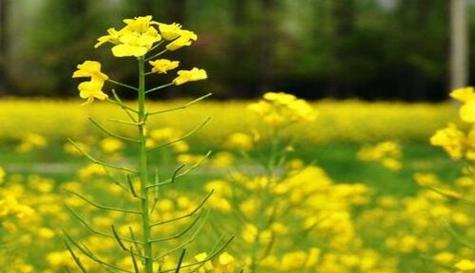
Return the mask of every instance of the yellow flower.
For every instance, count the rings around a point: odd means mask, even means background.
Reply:
[[[229,273],[234,272],[236,267],[235,258],[227,252],[224,252],[219,256],[218,261],[216,268],[218,272]]]
[[[192,43],[192,41],[196,41],[197,40],[197,36],[194,32],[187,30],[181,30],[179,34],[181,35],[176,39],[167,45],[166,48],[170,51],[174,51],[186,46],[190,46]]]
[[[243,229],[241,233],[241,236],[244,241],[248,243],[253,243],[256,239],[258,235],[259,232],[258,227],[252,224],[245,224]]]
[[[160,41],[161,38],[156,30],[151,26],[148,31],[144,33],[140,33],[127,31],[124,31],[124,33],[119,39],[120,43],[112,48],[112,52],[114,56],[119,57],[126,57],[130,56],[139,57],[143,56],[150,50],[154,43]]]
[[[181,85],[185,83],[193,81],[197,81],[207,79],[207,74],[205,70],[201,69],[199,69],[195,67],[191,70],[179,70],[177,74],[178,74],[178,78],[177,76],[173,81],[176,86]]]
[[[80,92],[80,97],[83,99],[87,99],[86,103],[90,103],[91,102],[95,99],[104,100],[108,98],[108,95],[103,92],[102,89],[104,83],[103,81],[95,80],[90,80],[92,81],[81,82],[83,83],[79,84],[78,89]]]
[[[315,120],[317,114],[309,104],[304,100],[298,99],[293,95],[280,92],[268,92],[264,94],[263,99],[256,103],[251,104],[248,109],[262,117],[263,121],[273,127],[277,127],[290,124],[294,122],[307,122]]]
[[[459,113],[462,120],[469,123],[475,123],[475,100],[469,100],[461,107]]]
[[[102,90],[104,83],[109,77],[105,74],[101,72],[101,64],[96,61],[90,61],[88,60],[77,66],[77,70],[73,74],[72,78],[78,78],[89,77],[90,81],[83,82],[79,84],[78,89],[80,92],[80,98],[87,99],[86,103],[92,102],[95,98],[100,100],[104,100],[108,97]]]
[[[181,31],[182,26],[181,25],[176,23],[168,24],[159,23],[158,25],[160,33],[165,40],[173,40],[177,38],[181,35]]]
[[[20,153],[24,153],[29,152],[36,148],[40,149],[46,147],[47,145],[47,140],[42,136],[38,134],[30,133],[28,133],[22,138],[21,143],[17,146],[16,150]]]
[[[113,28],[108,29],[108,35],[102,36],[98,38],[98,41],[95,46],[96,48],[107,42],[109,42],[115,45],[112,49],[113,55],[117,57],[126,57],[130,56],[139,57],[143,56],[152,48],[153,44],[161,40],[161,37],[157,30],[152,26],[159,23],[152,21],[152,16],[147,16],[143,17],[136,17],[133,19],[125,19],[124,22],[127,25],[118,31]]]
[[[151,25],[156,24],[154,25],[158,24],[157,22],[153,21],[152,20],[152,16],[148,15],[149,16],[142,16],[136,17],[133,19],[124,19],[123,21],[127,26],[125,27],[126,29],[131,31],[140,33],[144,33],[148,31]]]
[[[440,146],[448,153],[450,157],[457,160],[462,158],[463,154],[464,143],[466,140],[465,134],[457,128],[455,124],[449,124],[448,127],[437,131],[430,139],[431,144],[435,146]]]
[[[109,153],[109,154],[117,152],[122,149],[123,149],[124,145],[121,141],[115,138],[109,137],[104,139],[100,142],[100,146],[103,152],[104,151],[105,153]]]
[[[77,172],[79,177],[85,179],[89,178],[93,176],[99,176],[106,175],[107,173],[104,167],[101,165],[95,163],[91,163],[86,166],[78,170],[78,172]]]
[[[108,79],[109,77],[105,74],[101,72],[101,65],[99,62],[95,61],[86,60],[81,64],[77,65],[77,69],[73,74],[72,78],[78,78],[89,77],[96,80],[100,81],[104,81]]]
[[[170,70],[172,70],[178,67],[179,65],[179,61],[173,61],[166,59],[157,59],[159,60],[151,61],[148,63],[153,66],[152,68],[152,72],[161,73],[165,73]]]
[[[117,44],[120,43],[119,39],[121,33],[114,28],[109,28],[108,30],[107,28],[108,35],[105,35],[98,38],[98,42],[93,46],[96,48],[97,48],[103,44],[109,42],[113,44]]]
[[[470,271],[475,270],[475,262],[466,259],[462,259],[464,260],[461,260],[457,263],[455,265],[456,268],[462,271]]]
[[[463,87],[465,88],[460,88],[453,90],[450,94],[451,97],[462,102],[467,102],[471,100],[475,100],[475,96],[474,87]]]
[[[225,144],[228,148],[242,150],[247,151],[253,148],[254,144],[253,139],[250,135],[243,133],[236,132],[229,136]]]

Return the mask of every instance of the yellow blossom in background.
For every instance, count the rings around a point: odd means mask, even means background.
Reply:
[[[189,165],[197,164],[203,161],[206,158],[202,155],[192,154],[179,154],[176,159],[178,163]]]
[[[315,120],[317,114],[309,104],[304,100],[298,99],[293,95],[280,92],[267,92],[259,102],[250,104],[248,107],[249,110],[255,113],[263,118],[264,122],[274,127],[278,127],[296,122],[310,122]]]
[[[101,140],[100,145],[101,150],[109,154],[115,153],[123,149],[124,147],[124,143],[121,141],[115,138],[111,137],[104,138],[106,139]]]
[[[455,256],[453,253],[447,252],[442,252],[437,254],[433,257],[434,259],[434,260],[440,263],[447,264],[453,262],[454,258],[455,260]]]
[[[248,151],[252,149],[254,145],[253,137],[247,134],[239,132],[238,132],[231,134],[227,139],[225,143],[225,147],[232,149],[242,150],[244,151]]]
[[[455,267],[456,268],[464,272],[469,272],[475,270],[475,262],[467,259],[462,259],[464,260],[461,260],[454,265]]]
[[[149,63],[152,67],[152,72],[159,73],[165,73],[178,67],[179,65],[179,61],[173,61],[166,59],[157,59],[159,60],[150,61]]]
[[[35,149],[41,149],[46,147],[47,145],[47,140],[42,136],[38,134],[33,133],[29,133],[22,137],[20,144],[16,147],[17,152],[22,153],[26,153],[31,151]]]
[[[402,155],[400,146],[398,143],[391,141],[386,141],[373,145],[368,145],[364,146],[359,150],[357,154],[357,158],[362,161],[367,161],[378,162],[387,169],[397,171],[403,166],[400,160]]]
[[[196,81],[207,79],[207,74],[205,70],[201,69],[199,69],[195,67],[196,68],[194,68],[190,70],[180,70],[177,72],[178,76],[173,80],[173,83],[178,86],[187,83],[187,82]]]
[[[218,152],[212,157],[211,162],[211,166],[215,167],[216,168],[223,168],[227,167],[231,165],[235,162],[235,158],[234,157],[231,153],[225,152]]]
[[[438,130],[430,139],[431,144],[435,146],[439,146],[443,148],[448,154],[452,158],[457,160],[463,157],[464,148],[466,139],[464,132],[460,131],[455,124],[451,123],[446,128]]]
[[[235,272],[236,268],[236,262],[234,257],[227,252],[223,252],[218,258],[217,264],[216,267],[217,272],[228,273],[230,273]]]
[[[65,153],[76,156],[81,156],[83,155],[74,145],[69,142],[66,142],[63,147]],[[76,146],[77,145],[80,147],[82,151],[87,152],[90,150],[89,144],[88,146],[87,144],[80,142],[76,142]]]
[[[96,175],[102,176],[100,175],[106,175],[107,173],[103,166],[93,163],[91,163],[86,166],[78,170],[78,176],[83,179],[86,179]]]
[[[430,186],[435,186],[441,183],[439,179],[435,174],[431,173],[415,173],[413,177],[417,184],[423,187]]]

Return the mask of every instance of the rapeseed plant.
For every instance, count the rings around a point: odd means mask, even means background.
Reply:
[[[179,62],[166,59],[156,59],[168,51],[173,51],[192,44],[197,39],[197,35],[177,24],[169,25],[153,21],[151,15],[124,20],[125,26],[118,30],[110,28],[107,35],[99,37],[96,48],[108,43],[112,44],[112,55],[116,57],[134,57],[138,64],[138,87],[115,81],[103,72],[101,64],[97,61],[87,60],[77,66],[77,70],[73,74],[73,78],[87,79],[78,85],[79,95],[88,104],[96,100],[109,102],[121,108],[130,120],[113,120],[123,125],[135,127],[137,134],[133,137],[125,136],[111,131],[94,119],[90,119],[93,125],[108,136],[99,143],[100,147],[105,154],[116,155],[124,148],[125,142],[135,146],[137,164],[135,169],[128,164],[108,163],[97,158],[83,149],[83,145],[70,140],[71,144],[93,163],[80,171],[79,176],[85,179],[95,175],[109,175],[115,185],[128,194],[127,200],[132,202],[132,207],[109,206],[92,200],[78,191],[68,190],[70,194],[96,208],[110,213],[109,217],[94,217],[91,222],[84,219],[72,206],[78,203],[69,202],[69,210],[88,230],[97,236],[107,238],[93,241],[77,242],[69,230],[64,230],[66,246],[79,270],[84,273],[95,272],[97,267],[114,272],[131,272],[140,273],[195,271],[207,264],[212,264],[211,260],[219,255],[222,250],[233,238],[220,242],[212,252],[192,261],[187,262],[187,246],[191,241],[182,237],[189,233],[194,237],[203,223],[203,213],[198,213],[211,193],[191,212],[186,210],[178,214],[169,215],[174,203],[161,197],[162,187],[171,184],[199,165],[199,162],[187,169],[185,164],[179,166],[169,179],[162,180],[156,170],[154,174],[149,165],[149,154],[157,149],[170,146],[181,151],[188,149],[183,140],[195,131],[185,135],[165,133],[147,128],[148,119],[163,113],[185,108],[209,96],[205,95],[183,106],[177,108],[151,111],[147,107],[147,95],[170,86],[206,79],[208,75],[204,69],[179,70],[176,77],[170,82],[154,88],[146,87],[146,77],[164,74],[179,67]],[[115,85],[138,94],[136,108],[124,103],[113,88],[110,93],[104,89],[106,83]],[[107,258],[108,249],[115,243],[128,256],[114,262]],[[187,218],[192,219],[189,225],[171,235],[166,232],[176,230],[169,225],[182,226],[181,222]],[[50,255],[50,263],[63,264],[62,253]],[[229,254],[221,254],[218,264],[229,264]],[[179,242],[172,248],[167,250],[165,246],[174,240]],[[112,171],[122,173],[125,179],[121,181]],[[219,272],[233,272],[234,268],[226,267]],[[117,226],[119,218],[126,221],[126,225]],[[150,72],[145,70],[147,60],[151,66]],[[176,251],[181,253],[176,259],[171,257]],[[103,249],[93,246],[99,244],[105,246]],[[205,120],[198,128],[204,125],[209,120]],[[109,232],[101,231],[108,227]],[[100,172],[99,165],[105,170]],[[94,253],[91,249],[99,250]],[[165,42],[165,48],[161,49]],[[112,202],[117,204],[119,200]]]

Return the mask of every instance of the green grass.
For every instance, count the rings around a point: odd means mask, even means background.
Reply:
[[[443,179],[448,182],[455,178],[460,169],[460,164],[454,163],[439,149],[424,143],[403,143],[403,169],[397,172],[390,171],[375,163],[358,161],[355,157],[360,145],[340,143],[314,146],[298,145],[294,148],[297,152],[292,156],[303,159],[307,164],[313,162],[326,170],[332,179],[337,182],[354,183],[363,183],[372,187],[376,194],[387,194],[399,196],[405,196],[415,194],[418,188],[413,179],[413,173],[418,172],[433,172],[437,174]],[[60,143],[54,143],[44,150],[39,150],[26,154],[20,154],[16,153],[13,145],[0,145],[0,166],[4,166],[9,173],[36,174],[52,177],[59,181],[67,181],[72,179],[76,170],[87,163],[86,159],[65,154]],[[193,187],[207,180],[221,176],[209,169],[204,171],[196,171],[181,181],[193,183]],[[162,165],[160,153],[152,158],[152,164],[161,165],[161,172],[169,173],[176,165],[168,164],[168,168]],[[199,146],[198,152],[202,153],[206,151],[205,147]],[[131,156],[130,151],[125,151],[126,156]],[[239,160],[235,166],[240,167]]]

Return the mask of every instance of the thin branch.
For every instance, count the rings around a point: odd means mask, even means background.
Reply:
[[[130,250],[131,258],[132,260],[135,273],[140,273],[140,271],[138,267],[137,262],[135,256],[131,253],[133,253],[133,249],[131,245]]]
[[[192,243],[195,239],[197,235],[201,232],[202,228],[204,227],[205,221],[202,221],[202,223],[200,223],[200,225],[189,238],[177,246],[154,258],[152,259],[155,261],[162,259],[167,256],[176,251],[183,248],[188,245]]]
[[[153,227],[165,224],[172,222],[175,222],[192,216],[202,208],[207,201],[212,195],[214,193],[214,189],[207,194],[207,195],[199,204],[197,207],[190,212],[186,214],[179,217],[173,219],[167,220],[162,221],[151,224],[150,227]]]
[[[181,237],[184,235],[194,227],[201,217],[201,214],[200,214],[184,229],[181,231],[180,231],[173,235],[166,237],[158,239],[154,239],[148,241],[151,243],[155,243],[160,242],[167,241],[180,238]]]
[[[70,254],[75,262],[77,266],[78,266],[82,273],[88,273],[84,266],[82,264],[79,258],[80,257],[77,257],[73,250],[67,241],[68,240],[64,240],[65,245]],[[68,271],[69,273],[69,270]]]
[[[163,39],[160,41],[151,48],[148,52],[149,53],[151,52],[157,48],[165,42],[165,39]]]
[[[119,105],[124,112],[126,113],[130,120],[134,121],[132,122],[137,122],[136,118],[134,118],[134,117],[130,112],[137,114],[138,114],[138,111],[124,104],[120,98],[117,94],[114,89],[112,89],[112,93],[115,100],[116,101],[108,99],[109,102]]]
[[[127,84],[123,83],[110,79],[108,79],[108,81],[119,86],[120,86],[136,91],[138,91],[138,88],[135,87]]]
[[[116,241],[119,245],[120,248],[125,252],[135,257],[135,256],[139,257],[143,259],[148,258],[142,255],[133,252],[132,248],[128,249],[123,242],[123,241],[119,235],[114,225],[111,225],[112,231]]]
[[[100,124],[95,120],[93,118],[89,118],[89,121],[94,125],[100,130],[106,134],[108,134],[108,135],[122,140],[131,142],[135,143],[139,143],[139,140],[123,136],[117,134],[108,130]]]
[[[112,228],[113,235],[116,241],[122,250],[128,251],[128,250],[120,238],[114,226],[115,225],[111,225],[111,230]]]
[[[114,184],[118,186],[123,190],[128,193],[130,193],[129,190],[129,189],[122,184],[118,179],[114,177],[110,171],[106,168],[104,166],[103,170],[104,169],[107,175],[112,181]]]
[[[202,261],[193,263],[185,264],[187,265],[182,266],[182,268],[186,268],[198,265],[198,266],[196,269],[202,266],[202,264],[203,264],[213,259],[218,255],[234,240],[234,236],[232,236],[229,240],[224,243],[217,251]],[[162,271],[162,273],[171,272],[176,269],[168,269],[170,270],[166,270]]]
[[[185,256],[186,250],[187,249],[183,249],[183,250],[179,258],[177,266],[175,273],[179,273],[181,268],[181,266],[183,262]]]
[[[156,87],[148,90],[144,92],[146,93],[144,94],[147,94],[163,89],[167,87],[169,87],[174,85],[174,82],[173,82],[159,86]]]
[[[122,120],[114,119],[108,119],[108,121],[117,123],[127,125],[134,126],[138,126],[143,124],[141,123],[135,122],[131,122]]]
[[[77,143],[72,140],[73,139],[68,138],[68,141],[81,153],[91,161],[94,163],[107,167],[115,169],[124,171],[129,172],[133,174],[137,174],[137,172],[133,170],[123,167],[112,165],[108,163],[102,161],[95,158],[91,155],[83,150]]]
[[[177,174],[176,174],[174,179],[170,178],[161,183],[147,186],[146,189],[155,188],[155,190],[159,187],[165,185],[173,183],[175,179],[186,175],[187,174],[197,168],[207,159],[208,159],[212,152],[211,151],[207,151],[209,152],[199,161],[186,170],[181,173]]]
[[[139,211],[131,210],[113,207],[103,205],[95,202],[78,193],[64,189],[64,191],[70,194],[74,195],[79,198],[93,206],[99,209],[107,210],[111,211],[115,211],[124,213],[135,214],[139,215],[142,213]]]
[[[211,118],[207,118],[205,121],[198,126],[194,128],[186,134],[183,136],[172,141],[156,146],[148,150],[149,152],[152,151],[165,147],[184,140],[185,139],[189,137],[198,131],[202,128],[209,122]]]
[[[138,245],[138,241],[139,242],[136,238],[131,226],[128,227],[130,235],[135,247],[140,255],[141,254],[142,254]]]
[[[130,192],[133,196],[138,198],[142,198],[143,197],[139,197],[136,191],[130,176],[128,175],[127,174],[127,178],[126,180],[128,184]]]
[[[66,232],[65,234],[70,242],[80,251],[89,258],[99,264],[118,270],[124,272],[131,273],[135,273],[131,271],[114,265],[104,261],[98,258],[92,253],[89,251],[88,251],[81,246],[70,237]]]
[[[177,110],[185,109],[190,106],[194,104],[211,96],[212,94],[213,93],[209,93],[207,94],[202,96],[185,104],[185,105],[180,106],[164,110],[152,112],[149,113],[149,115],[153,115],[158,114],[169,112]]]
[[[93,228],[76,212],[71,208],[67,206],[65,206],[72,214],[75,218],[79,220],[91,233],[105,237],[113,239],[115,238],[114,235],[109,234],[104,232],[98,231]],[[133,239],[121,238],[122,241],[143,245],[144,243],[140,241]]]

